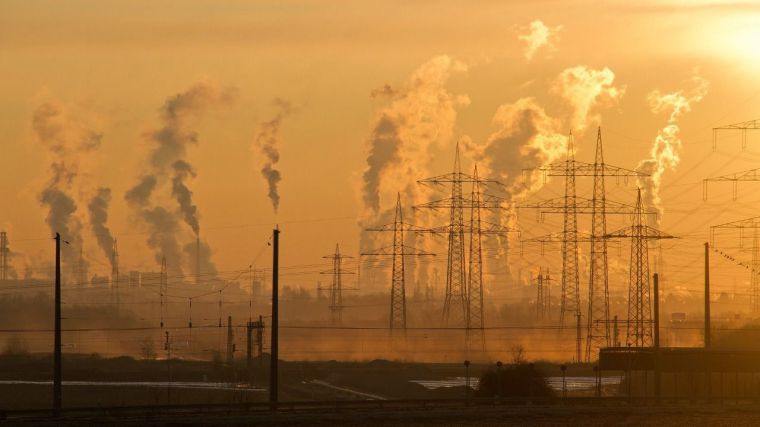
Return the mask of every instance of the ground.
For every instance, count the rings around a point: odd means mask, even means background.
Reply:
[[[459,407],[416,409],[301,411],[295,412],[243,414],[185,415],[170,417],[111,417],[79,418],[53,423],[62,426],[98,425],[155,426],[242,426],[246,425],[294,427],[299,426],[356,426],[379,427],[403,425],[408,426],[581,426],[685,426],[693,427],[708,426],[760,426],[760,407],[683,406],[665,407],[591,407],[531,406],[533,407],[469,408]],[[8,420],[4,424],[10,426],[30,426],[53,425],[49,420],[15,422]]]

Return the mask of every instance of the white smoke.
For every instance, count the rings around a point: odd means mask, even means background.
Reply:
[[[663,176],[666,170],[674,171],[680,162],[682,144],[678,122],[680,118],[691,110],[693,104],[702,100],[707,94],[709,82],[696,74],[691,78],[692,88],[669,93],[663,93],[658,90],[652,91],[648,97],[651,110],[654,114],[668,113],[668,123],[659,131],[653,142],[648,158],[639,162],[637,170],[650,174],[649,178],[639,179],[639,185],[642,189],[643,202],[645,206],[654,207],[657,211],[657,221],[659,221],[663,212],[662,202],[660,198],[660,190]]]
[[[392,86],[386,83],[381,90],[373,90],[371,96],[386,98],[389,104],[377,111],[368,140],[367,166],[362,177],[361,197],[364,209],[359,224],[363,229],[368,226],[393,222],[397,193],[400,193],[405,213],[404,222],[427,224],[429,213],[413,212],[410,207],[425,200],[426,190],[417,184],[417,180],[429,176],[430,147],[443,147],[451,141],[458,108],[469,104],[469,97],[452,94],[446,86],[451,76],[465,72],[468,68],[465,64],[445,55],[432,58],[417,68],[403,84]],[[363,252],[377,248],[380,239],[390,236],[376,236],[372,233],[362,232],[359,249]],[[427,281],[427,262],[421,261],[418,266],[410,266],[408,274],[420,281]],[[409,232],[407,244],[425,249],[425,243]],[[378,258],[366,259],[368,263],[382,261]]]
[[[592,115],[592,109],[599,107],[608,107],[618,102],[625,92],[625,86],[617,87],[613,85],[615,77],[613,71],[606,67],[600,70],[596,70],[582,65],[562,70],[553,85],[553,90],[572,106],[573,112],[570,122],[571,130],[581,132],[592,122],[599,123],[600,117],[598,113]]]
[[[387,93],[392,102],[377,113],[368,141],[367,167],[363,173],[362,198],[366,217],[373,218],[383,210],[393,209],[397,192],[407,193],[413,196],[417,194],[416,181],[426,176],[428,170],[429,148],[434,145],[441,145],[450,141],[456,119],[458,107],[469,104],[469,98],[452,94],[445,86],[452,75],[466,71],[466,65],[442,54],[419,66],[404,85]]]
[[[552,48],[554,40],[558,39],[558,36],[563,27],[560,25],[552,28],[547,26],[540,20],[534,20],[526,27],[522,28],[522,33],[518,35],[518,38],[525,43],[524,56],[528,62],[532,60],[539,49],[543,47]]]

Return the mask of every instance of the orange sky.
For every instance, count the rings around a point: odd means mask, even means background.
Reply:
[[[108,224],[119,241],[122,269],[156,269],[152,251],[147,250],[143,224],[136,222],[123,196],[146,171],[150,145],[144,134],[160,126],[160,110],[166,99],[201,82],[235,91],[234,100],[190,121],[199,138],[186,155],[198,175],[187,181],[199,210],[201,233],[214,250],[213,260],[221,271],[245,268],[260,251],[274,223],[281,223],[284,265],[319,263],[338,241],[347,253],[358,252],[359,220],[364,211],[360,192],[371,132],[379,112],[393,107],[394,97],[370,97],[372,91],[387,85],[402,92],[414,84],[414,71],[441,54],[461,64],[439,87],[456,103],[440,139],[423,147],[420,173],[440,174],[449,170],[455,141],[465,136],[481,147],[497,129],[492,120],[500,106],[533,96],[564,134],[571,128],[573,109],[552,87],[563,70],[581,65],[593,70],[610,69],[620,96],[591,106],[587,128],[604,127],[607,162],[633,169],[646,156],[656,135],[667,123],[667,113],[653,114],[647,97],[653,92],[692,91],[695,72],[710,84],[705,97],[679,120],[683,145],[680,165],[664,172],[662,196],[665,213],[661,229],[686,238],[668,245],[676,249],[669,264],[686,288],[693,287],[691,269],[709,225],[753,216],[757,197],[751,183],[743,187],[741,202],[731,203],[728,187],[714,186],[707,204],[702,201],[701,178],[751,168],[760,155],[759,137],[742,153],[734,134],[721,138],[718,152],[712,153],[710,127],[753,119],[760,115],[756,49],[760,42],[760,8],[744,3],[692,2],[606,3],[603,7],[591,2],[415,2],[235,1],[32,2],[9,0],[0,4],[0,167],[2,171],[0,225],[9,232],[18,270],[25,262],[50,255],[42,239],[50,234],[38,196],[49,178],[49,156],[31,128],[34,111],[43,103],[56,100],[79,121],[102,136],[100,147],[82,160],[84,183],[75,190],[78,200],[86,200],[95,187],[109,186],[113,193]],[[295,108],[282,122],[280,137],[281,205],[276,216],[269,203],[266,184],[259,171],[264,158],[253,144],[260,124],[278,114],[273,99],[285,99]],[[536,19],[559,31],[527,61],[524,41],[519,38]],[[95,273],[107,274],[107,261],[86,228],[84,249]],[[576,131],[579,158],[591,160],[594,131]],[[520,218],[526,235],[558,230],[558,218],[548,218],[544,225]],[[514,261],[513,270],[553,263],[534,252],[526,259]],[[633,185],[616,189],[610,181],[610,196],[632,204]],[[562,186],[554,182],[535,197],[558,195]],[[286,278],[311,286],[319,276]],[[385,209],[394,201],[384,194],[381,204]],[[186,229],[180,239],[185,244],[193,238]],[[86,208],[80,201],[77,214],[86,217]],[[266,255],[256,262],[269,264]]]

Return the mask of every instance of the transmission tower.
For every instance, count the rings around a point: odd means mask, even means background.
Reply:
[[[608,200],[606,196],[605,181],[606,177],[613,177],[627,181],[629,177],[646,177],[644,173],[604,163],[602,129],[598,128],[594,163],[586,163],[575,160],[572,133],[568,139],[568,153],[566,161],[555,163],[540,169],[545,175],[566,177],[565,197],[521,206],[538,209],[540,213],[562,213],[564,217],[563,233],[560,240],[553,236],[535,240],[540,242],[559,241],[563,246],[563,280],[560,319],[561,326],[571,313],[575,313],[576,321],[581,309],[580,302],[578,263],[577,258],[578,245],[581,241],[590,243],[590,256],[587,306],[585,360],[590,363],[593,350],[611,344],[609,323],[608,254],[607,241],[603,237],[606,233],[607,214],[633,214],[636,207]],[[591,199],[579,197],[575,194],[575,179],[579,176],[593,178],[593,190]],[[591,234],[581,239],[577,230],[577,214],[591,214]],[[575,355],[580,361],[580,354]]]
[[[353,257],[340,254],[339,246],[336,242],[335,252],[334,254],[323,256],[322,258],[332,260],[333,267],[330,271],[321,272],[321,274],[328,274],[332,275],[332,281],[329,289],[330,295],[330,303],[329,308],[331,315],[331,325],[339,325],[342,323],[343,299],[343,294],[342,275],[355,273],[348,271],[342,269],[342,261]]]
[[[394,223],[367,229],[367,231],[382,232],[393,232],[393,242],[392,247],[381,248],[372,252],[362,253],[362,256],[392,256],[391,289],[389,327],[392,331],[397,329],[406,330],[407,324],[406,301],[405,272],[405,257],[410,256],[434,256],[434,254],[416,249],[405,245],[404,231],[421,231],[419,227],[404,222],[400,194],[397,194],[397,201],[395,210]]]
[[[482,187],[488,184],[503,185],[497,181],[481,178],[461,172],[459,149],[457,144],[453,173],[425,179],[418,181],[420,184],[435,187],[444,187],[450,184],[451,190],[450,197],[418,205],[414,209],[449,210],[449,222],[445,226],[424,230],[437,235],[444,233],[448,236],[448,250],[446,288],[443,311],[443,322],[445,326],[460,325],[468,329],[470,324],[477,325],[482,322],[482,315],[476,314],[482,311],[483,304],[481,295],[482,283],[482,254],[475,254],[476,268],[481,270],[474,277],[477,296],[471,300],[469,293],[471,289],[469,283],[471,276],[467,272],[464,234],[473,233],[480,235],[473,241],[472,250],[480,247],[479,239],[486,234],[503,235],[511,231],[503,226],[487,223],[480,218],[482,211],[504,210],[505,199],[482,192]],[[472,184],[478,196],[477,201],[463,197],[463,184]],[[471,210],[471,220],[469,226],[465,224],[465,209]],[[481,219],[473,222],[473,214]],[[475,304],[472,310],[469,306],[471,301]],[[476,258],[481,258],[479,263]]]
[[[647,347],[652,345],[652,327],[648,245],[650,240],[671,239],[673,237],[647,225],[646,214],[643,208],[640,188],[637,192],[636,211],[633,217],[633,225],[604,236],[606,238],[631,238],[631,246],[627,332],[627,345],[635,347]]]
[[[742,150],[746,150],[747,144],[747,130],[760,130],[760,119],[757,119],[744,122],[728,125],[713,128],[713,151],[717,151],[717,139],[719,131],[735,130],[739,130],[741,133],[741,140]]]
[[[9,253],[7,233],[3,230],[0,234],[0,281],[4,281],[8,280],[9,258]]]
[[[164,314],[167,297],[168,284],[167,283],[167,269],[166,258],[162,256],[159,288],[160,304],[160,327],[163,328],[164,326]]]
[[[760,217],[753,217],[746,219],[722,224],[711,227],[711,246],[715,247],[715,231],[721,229],[734,229],[739,231],[739,247],[743,249],[744,230],[752,229],[751,265],[747,266],[742,263],[739,263],[748,268],[750,272],[750,303],[751,311],[756,314],[760,312],[760,237],[757,230],[760,229]]]
[[[481,198],[480,182],[478,178],[477,164],[474,169],[474,180],[472,184],[470,232],[470,237],[467,294],[468,302],[467,306],[466,327],[468,348],[473,342],[479,342],[481,347],[485,349],[484,324],[483,291],[482,246],[482,241]]]

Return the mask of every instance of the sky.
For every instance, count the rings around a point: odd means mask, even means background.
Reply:
[[[477,162],[484,174],[512,184],[511,199],[536,200],[561,194],[562,181],[534,182],[529,191],[518,191],[522,167],[537,167],[563,159],[566,136],[572,130],[579,160],[592,161],[597,125],[603,128],[606,162],[631,169],[647,167],[662,180],[646,200],[662,214],[656,227],[681,238],[667,244],[665,261],[683,288],[694,288],[692,269],[712,225],[753,216],[757,197],[751,182],[741,186],[739,201],[731,201],[729,185],[714,184],[706,202],[702,197],[702,178],[753,168],[760,155],[760,135],[750,135],[747,149],[742,151],[737,134],[722,133],[713,152],[711,127],[752,120],[760,115],[760,82],[757,78],[760,6],[749,2],[668,1],[648,2],[461,1],[361,2],[337,1],[5,1],[0,4],[0,192],[3,196],[0,226],[9,233],[15,269],[48,267],[53,249],[47,240],[56,227],[65,227],[73,246],[81,248],[93,275],[111,272],[103,232],[118,240],[121,270],[157,270],[161,256],[175,250],[172,269],[190,271],[195,260],[184,248],[195,244],[194,220],[204,247],[203,270],[234,271],[269,263],[266,246],[274,224],[281,226],[282,265],[317,264],[339,243],[343,252],[354,255],[382,241],[362,242],[361,229],[388,220],[398,191],[408,206],[434,197],[414,181],[451,171],[455,144],[460,142],[465,170]],[[533,248],[524,257],[510,256],[510,270],[525,277],[542,265],[559,270],[556,261]],[[559,230],[559,217],[537,223],[521,212],[517,224],[525,237]],[[76,206],[62,223],[49,219],[59,190]],[[632,204],[637,183],[617,186],[608,180],[609,198]],[[88,208],[101,188],[111,192],[105,219]],[[155,180],[155,190],[143,198],[126,196],[147,178]],[[319,276],[287,278],[288,283],[312,286]],[[444,217],[420,215],[417,219],[430,225]],[[614,219],[609,229],[625,226],[627,219]],[[502,286],[495,274],[488,287]],[[579,182],[579,194],[591,187]],[[98,217],[101,234],[91,225]],[[736,238],[722,245],[736,248]]]

